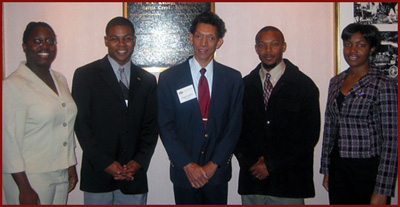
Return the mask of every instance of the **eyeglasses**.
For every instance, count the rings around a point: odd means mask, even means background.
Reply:
[[[46,39],[46,40],[35,38],[34,40],[33,38],[33,43],[37,46],[42,46],[45,41],[47,45],[52,45],[50,46],[57,44],[56,40],[52,39]]]

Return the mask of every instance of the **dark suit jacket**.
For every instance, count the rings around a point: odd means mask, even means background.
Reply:
[[[214,61],[214,67],[212,91],[207,128],[204,129],[200,110],[197,98],[191,100],[183,103],[179,101],[177,90],[196,83],[193,83],[188,60],[177,66],[171,68],[161,73],[159,78],[158,95],[158,101],[159,114],[158,116],[161,138],[171,161],[170,174],[171,181],[177,186],[192,188],[183,169],[183,167],[192,162],[196,163],[202,166],[211,160],[220,166],[207,185],[214,185],[226,183],[231,179],[231,159],[234,148],[240,135],[242,107],[243,85],[241,78],[241,74],[237,71]]]
[[[153,75],[131,63],[131,69],[129,99],[129,107],[126,106],[119,83],[107,57],[96,61],[77,69],[74,74],[72,91],[72,95],[78,107],[78,113],[75,125],[75,131],[79,142],[83,150],[83,154],[81,174],[81,190],[89,192],[108,192],[119,189],[124,193],[131,194],[144,193],[148,191],[146,174],[157,140],[158,133],[157,126],[157,111],[156,80]],[[109,174],[103,170],[115,161],[123,165],[131,160],[135,160],[143,167],[136,172],[134,181],[117,181]]]
[[[304,74],[292,63],[285,59],[286,68],[284,73],[275,86],[270,96],[266,112],[264,108],[262,83],[259,74],[260,64],[244,79],[245,89],[243,103],[243,124],[241,136],[235,152],[240,165],[239,186],[239,193],[243,195],[250,194],[261,194],[281,197],[300,198],[313,197],[315,194],[313,180],[313,162],[314,148],[319,138],[320,126],[319,91],[311,79]],[[249,169],[263,155],[270,175],[267,179],[260,181],[250,174]]]

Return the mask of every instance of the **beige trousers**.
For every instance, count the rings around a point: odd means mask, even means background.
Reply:
[[[45,205],[60,204],[65,205],[67,200],[69,182],[68,179],[68,173],[67,169],[57,170],[57,171],[41,173],[26,173],[31,186],[36,192],[39,195],[40,203]],[[3,188],[7,204],[19,205],[19,190],[11,174],[2,174],[3,184]]]

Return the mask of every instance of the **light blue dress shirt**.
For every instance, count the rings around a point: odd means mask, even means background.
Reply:
[[[189,60],[189,62],[190,68],[193,81],[193,86],[196,93],[197,95],[198,93],[198,85],[201,75],[200,71],[202,68],[195,58],[194,57]],[[207,79],[207,80],[209,87],[210,99],[212,95],[213,71],[213,61],[215,60],[211,60],[209,64],[205,67],[206,71],[205,76]]]

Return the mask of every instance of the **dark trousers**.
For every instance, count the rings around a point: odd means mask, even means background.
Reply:
[[[211,185],[211,186],[207,184],[201,188],[197,189],[193,188],[185,188],[174,185],[174,191],[175,201],[177,205],[202,205],[206,204],[225,205],[227,204],[227,200],[228,184],[227,183],[220,185]]]
[[[331,162],[329,168],[329,198],[330,204],[347,205],[370,205],[371,197],[374,191],[379,161],[377,158],[359,159],[347,158],[340,158],[337,152],[333,152],[331,155]],[[387,200],[390,204],[390,199]]]

